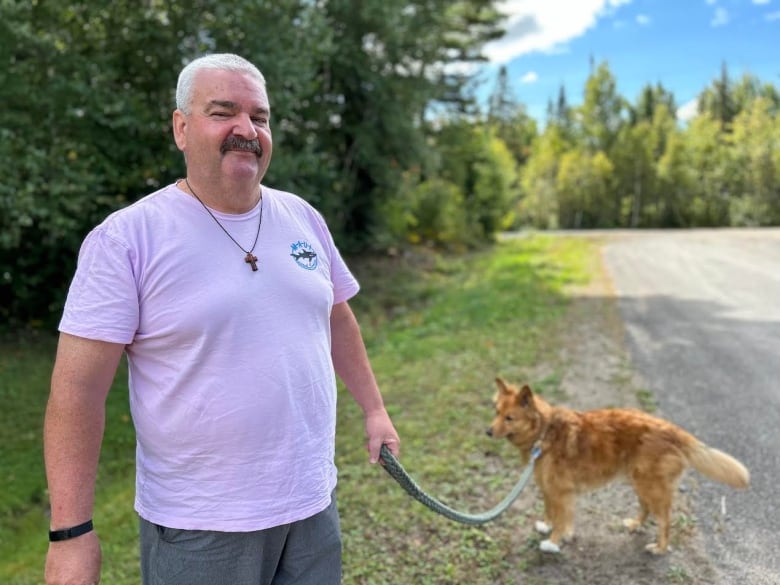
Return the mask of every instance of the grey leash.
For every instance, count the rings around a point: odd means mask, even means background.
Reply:
[[[386,445],[382,445],[380,455],[384,463],[384,468],[401,486],[407,493],[427,507],[453,521],[471,525],[478,525],[486,523],[496,518],[506,510],[518,497],[528,482],[533,471],[535,461],[541,454],[540,448],[536,445],[532,450],[530,460],[513,489],[500,504],[486,512],[478,514],[470,514],[459,512],[453,509],[427,494],[417,485],[390,451]]]

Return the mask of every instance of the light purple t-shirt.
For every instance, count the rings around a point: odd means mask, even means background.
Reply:
[[[261,231],[255,251],[259,270],[254,273],[241,252],[195,199],[172,184],[109,216],[87,236],[82,246],[59,330],[81,337],[125,344],[130,374],[130,404],[137,437],[136,511],[145,519],[168,527],[225,531],[254,531],[304,519],[326,508],[337,480],[334,459],[336,384],[330,349],[330,315],[333,304],[345,301],[358,292],[358,284],[343,261],[320,214],[296,195],[263,187]],[[232,215],[213,212],[222,225],[247,250],[255,239],[260,204],[246,214]]]

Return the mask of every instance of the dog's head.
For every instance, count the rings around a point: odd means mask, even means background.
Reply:
[[[487,435],[496,438],[506,438],[518,446],[530,445],[537,439],[542,423],[542,416],[537,407],[536,398],[528,385],[524,385],[520,390],[514,385],[509,384],[499,377],[496,381],[498,389],[494,397],[496,413],[491,425],[487,430]]]

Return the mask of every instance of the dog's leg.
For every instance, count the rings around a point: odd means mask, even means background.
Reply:
[[[640,528],[644,523],[648,517],[649,511],[647,506],[640,498],[639,502],[640,508],[638,515],[634,518],[626,518],[623,520],[623,524],[630,532],[634,532]]]
[[[546,517],[550,519],[552,523],[552,531],[549,538],[540,542],[540,550],[545,552],[556,553],[560,553],[560,545],[564,538],[569,538],[573,533],[573,528],[575,495],[571,493],[551,495],[550,498],[545,497],[546,505]]]
[[[535,530],[539,533],[546,536],[552,531],[552,521],[549,515],[549,511],[552,509],[552,504],[546,495],[543,495],[544,499],[544,520],[540,521],[536,521],[535,526]]]
[[[679,460],[675,458],[666,458],[666,460],[660,460],[657,470],[661,473],[639,477],[637,473],[633,476],[634,485],[644,510],[636,520],[642,519],[648,512],[654,516],[657,524],[657,541],[646,546],[648,552],[658,555],[668,552],[671,510],[674,493],[679,475],[682,470]]]
[[[657,524],[657,541],[646,546],[646,550],[655,555],[665,554],[668,550],[670,526],[671,508],[673,495],[671,490],[663,490],[654,501],[650,502],[650,511],[655,517]]]

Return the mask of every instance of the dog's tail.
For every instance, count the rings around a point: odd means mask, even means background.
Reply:
[[[747,488],[750,481],[749,471],[743,464],[729,454],[696,441],[685,450],[690,465],[699,472],[713,480],[726,484],[735,488]]]

